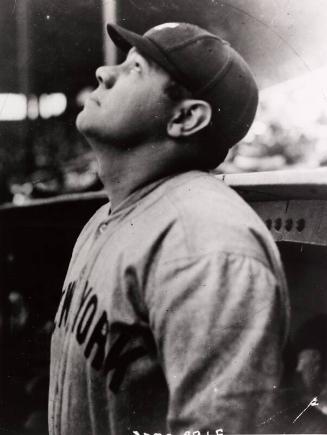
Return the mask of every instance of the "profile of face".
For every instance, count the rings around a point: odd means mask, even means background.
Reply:
[[[87,137],[101,142],[119,145],[132,146],[148,139],[166,135],[166,128],[171,112],[172,103],[164,91],[170,77],[164,70],[150,62],[133,47],[129,52],[126,59],[122,64],[114,66],[103,66],[97,69],[96,76],[99,85],[88,97],[83,109],[78,116],[76,122],[77,128]]]

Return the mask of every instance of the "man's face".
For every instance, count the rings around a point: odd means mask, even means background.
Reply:
[[[97,69],[96,76],[99,84],[96,90],[90,94],[82,111],[78,116],[76,123],[79,130],[89,138],[105,143],[120,145],[132,146],[149,140],[166,136],[166,127],[171,111],[172,103],[164,91],[169,79],[169,75],[159,67],[151,63],[133,48],[123,63],[117,66],[104,66]]]

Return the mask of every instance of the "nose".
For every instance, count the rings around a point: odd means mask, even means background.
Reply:
[[[95,74],[97,79],[98,83],[103,85],[107,88],[111,88],[114,84],[116,80],[117,76],[117,74],[115,70],[115,67],[111,66],[102,66],[97,69]]]

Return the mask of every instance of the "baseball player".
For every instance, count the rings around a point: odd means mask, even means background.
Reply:
[[[277,250],[266,227],[248,205],[233,191],[207,172],[223,160],[229,148],[246,134],[255,116],[258,98],[257,86],[247,64],[227,42],[199,27],[185,23],[166,23],[153,28],[141,36],[116,25],[108,25],[109,37],[128,55],[121,65],[100,67],[96,72],[99,87],[91,94],[77,120],[77,127],[85,135],[96,155],[100,175],[110,202],[99,209],[84,228],[76,243],[64,285],[52,339],[49,405],[49,427],[51,435],[94,434],[199,434],[273,432],[269,423],[274,422],[274,408],[282,372],[281,353],[287,332],[288,306],[284,275]]]

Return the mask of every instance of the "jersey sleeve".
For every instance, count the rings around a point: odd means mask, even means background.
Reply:
[[[148,300],[150,321],[157,345],[159,356],[167,381],[169,393],[168,426],[172,434],[177,435],[190,431],[217,434],[221,428],[225,433],[251,433],[273,431],[276,400],[274,393],[278,388],[281,376],[281,357],[285,320],[285,309],[282,305],[277,280],[270,270],[259,260],[231,254],[215,253],[201,257],[172,260],[158,266],[154,288]]]

